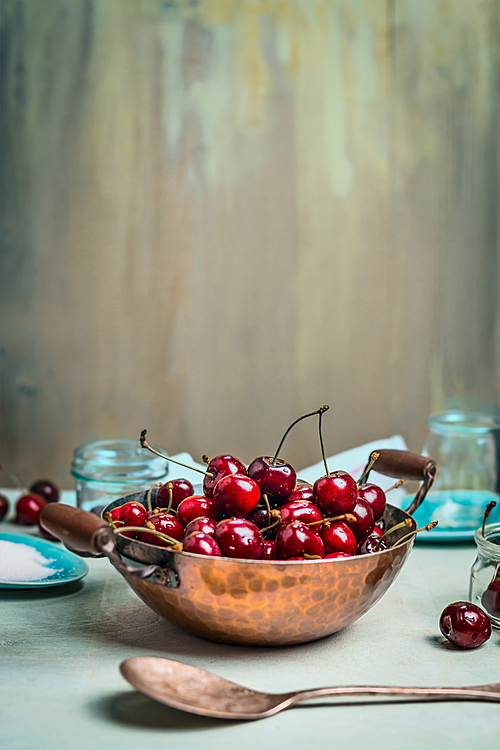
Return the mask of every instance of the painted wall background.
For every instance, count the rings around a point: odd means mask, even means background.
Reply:
[[[327,453],[400,432],[413,450],[421,450],[427,413],[460,403],[492,409],[500,400],[499,271],[499,159],[500,5],[493,0],[1,0],[2,141],[1,460],[25,480],[48,475],[70,488],[69,464],[74,446],[95,439],[136,436],[146,426],[149,438],[173,452],[188,450],[198,461],[202,453],[233,452],[243,460],[274,451],[287,423],[326,402],[332,407],[324,422]],[[282,455],[300,468],[320,458],[316,423],[311,420],[292,433]]]

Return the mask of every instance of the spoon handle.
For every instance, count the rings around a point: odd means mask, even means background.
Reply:
[[[425,701],[454,700],[474,700],[500,702],[500,684],[490,684],[477,686],[461,687],[402,687],[394,686],[390,687],[378,686],[341,686],[301,691],[293,695],[286,702],[286,706],[314,698],[325,696],[355,696],[359,695],[378,696],[418,697]]]

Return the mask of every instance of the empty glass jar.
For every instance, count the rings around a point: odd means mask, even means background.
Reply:
[[[436,480],[424,503],[429,516],[439,521],[439,530],[459,530],[474,529],[481,525],[486,505],[492,500],[499,501],[500,481],[500,421],[497,417],[486,414],[449,411],[431,415],[427,420],[428,434],[422,452],[436,461],[438,468]]]
[[[153,484],[166,482],[169,464],[163,459],[156,456],[146,449],[141,447],[138,440],[104,440],[83,445],[75,449],[71,472],[76,482],[77,507],[96,512],[114,500],[140,490],[147,489]],[[165,455],[165,449],[156,445],[151,446]]]

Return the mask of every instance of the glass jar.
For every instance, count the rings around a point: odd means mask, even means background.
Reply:
[[[104,440],[83,445],[75,449],[70,472],[76,481],[76,494],[78,507],[98,513],[104,507],[114,500],[140,490],[147,489],[153,484],[165,482],[168,471],[167,461],[156,456],[146,449],[141,447],[138,440]],[[165,449],[159,446],[151,445],[156,450],[165,454]]]
[[[427,419],[428,435],[421,453],[434,459],[438,467],[436,480],[424,503],[428,515],[439,522],[439,530],[473,530],[482,524],[485,507],[492,500],[500,501],[500,420],[495,415],[450,411],[433,414]]]
[[[469,599],[472,603],[477,604],[486,611],[492,623],[500,627],[500,522],[486,526],[484,536],[480,527],[475,533],[475,539],[477,546],[477,557],[471,569],[469,589]]]

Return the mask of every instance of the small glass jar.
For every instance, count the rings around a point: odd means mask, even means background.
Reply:
[[[430,519],[439,520],[439,530],[474,530],[482,523],[485,507],[492,500],[500,501],[500,419],[493,415],[461,411],[450,411],[433,414],[427,420],[428,434],[421,453],[436,460],[438,468],[436,480],[424,503]]]
[[[483,608],[490,618],[492,623],[500,628],[500,523],[486,525],[484,536],[481,528],[477,529],[474,536],[477,546],[477,557],[471,569],[469,589],[469,600]]]
[[[78,507],[97,513],[104,507],[114,500],[140,490],[147,489],[153,484],[165,482],[168,472],[168,461],[156,456],[146,449],[141,447],[138,440],[104,440],[83,445],[75,449],[70,472],[76,481],[76,494]],[[164,454],[166,450],[159,446],[151,445],[156,450]]]

